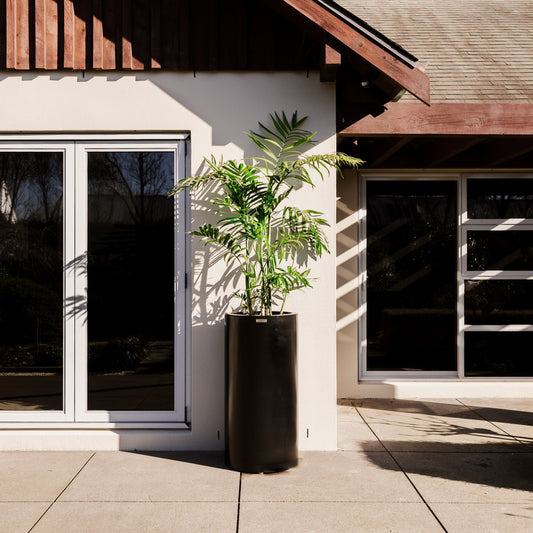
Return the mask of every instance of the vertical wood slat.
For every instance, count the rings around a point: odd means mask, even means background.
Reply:
[[[59,33],[58,18],[58,5],[56,0],[46,0],[46,49],[45,56],[46,66],[45,68],[50,70],[58,68],[58,37]]]
[[[154,69],[161,69],[162,64],[161,53],[161,5],[160,0],[152,0],[150,3],[151,10],[150,17],[151,22],[150,33],[150,51],[149,55],[150,59],[150,63],[149,68]]]
[[[63,0],[63,32],[64,36],[63,39],[64,43],[63,50],[63,67],[69,69],[74,69],[75,61],[75,19],[74,8],[72,0]]]
[[[35,0],[35,68],[40,69],[48,69],[50,70],[58,68],[58,4],[53,0]]]
[[[122,0],[122,69],[131,70],[133,66],[132,45],[132,21],[131,0]]]
[[[150,49],[150,4],[149,0],[133,0],[132,19],[132,69],[137,70],[142,70],[149,67]]]
[[[28,0],[16,0],[16,69],[29,69],[30,65],[29,50],[29,5]]]
[[[104,49],[103,17],[102,0],[92,0],[92,11],[91,15],[92,19],[92,53],[93,59],[92,64],[92,68],[97,69],[103,69]]]
[[[103,49],[103,69],[108,70],[114,70],[117,66],[117,49],[120,47],[116,44],[121,41],[119,37],[120,31],[119,19],[117,10],[118,4],[118,0],[105,0],[103,3],[103,38],[104,42]]]
[[[218,40],[220,21],[220,0],[207,0],[207,19],[206,23],[207,29],[207,34],[202,37],[207,41],[207,58],[206,56],[207,63],[206,65],[209,70],[215,70],[218,65],[218,59],[219,45]],[[238,14],[237,16],[242,16],[242,14]]]
[[[87,38],[89,31],[89,19],[86,15],[87,0],[76,0],[74,4],[74,69],[79,70],[84,70],[91,67],[88,57]]]
[[[40,69],[46,69],[46,4],[45,0],[35,0],[35,68]]]
[[[181,5],[177,14],[178,18],[177,35],[171,33],[171,38],[177,41],[178,53],[177,60],[179,68],[184,70],[191,69],[191,43],[192,39],[190,35],[194,35],[197,39],[201,32],[199,31],[195,32],[191,27],[191,0],[182,0],[180,3]]]
[[[14,69],[16,64],[15,54],[16,56],[16,44],[15,40],[16,30],[16,0],[7,0],[6,3],[6,69]]]
[[[6,68],[6,46],[7,42],[6,27],[6,15],[7,9],[6,0],[0,0],[0,69]]]
[[[6,5],[6,68],[11,69],[29,69],[30,64],[29,59],[29,9],[28,0],[7,0]]]
[[[228,70],[249,68],[261,70],[302,68],[309,64],[319,67],[318,56],[318,43],[306,37],[288,22],[280,20],[273,10],[262,3],[245,0],[132,0],[0,0],[0,68],[13,69],[64,69],[82,70],[94,68],[109,70],[120,69],[135,70],[139,69]]]
[[[206,10],[209,15],[209,11],[204,2],[192,1],[190,18],[191,29],[189,31],[192,37],[190,41],[191,46],[190,53],[192,64],[190,65],[193,70],[207,70],[208,63],[207,58],[207,47],[206,32],[200,30],[205,26]]]
[[[180,34],[179,27],[179,15],[181,12],[180,3],[173,0],[161,0],[161,32],[160,36],[161,48],[161,60],[165,68],[174,69],[178,69],[179,49],[179,38]]]

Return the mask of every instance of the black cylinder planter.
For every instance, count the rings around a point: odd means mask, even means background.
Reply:
[[[296,341],[297,325],[296,314],[284,313],[266,317],[237,314],[226,314],[226,463],[230,468],[243,472],[256,473],[282,471],[297,465],[298,459],[297,440]]]

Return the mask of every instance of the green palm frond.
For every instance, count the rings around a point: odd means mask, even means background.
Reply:
[[[203,173],[180,180],[168,194],[177,194],[186,189],[194,190],[213,185],[216,193],[212,201],[213,209],[219,216],[216,225],[204,224],[191,233],[202,238],[206,244],[212,244],[224,250],[226,260],[239,262],[246,287],[237,293],[241,299],[243,310],[249,314],[259,313],[270,316],[274,305],[279,304],[282,310],[288,294],[294,291],[311,287],[310,269],[295,266],[297,257],[317,258],[330,251],[325,229],[329,225],[321,212],[289,206],[285,204],[295,189],[294,180],[313,187],[316,175],[323,179],[333,170],[357,167],[363,161],[342,153],[324,154],[305,154],[306,150],[315,145],[314,134],[303,127],[307,117],[299,117],[296,111],[290,117],[283,112],[270,114],[271,125],[259,124],[259,132],[250,131],[248,136],[261,151],[261,156],[241,161],[205,158]]]

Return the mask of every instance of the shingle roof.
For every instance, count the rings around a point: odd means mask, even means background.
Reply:
[[[336,0],[338,4],[351,12],[416,56],[431,79],[431,102],[514,102],[533,103],[533,0]],[[413,99],[408,94],[402,100]]]

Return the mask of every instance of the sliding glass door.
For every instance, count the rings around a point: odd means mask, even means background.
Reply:
[[[63,385],[63,216],[64,154],[60,152],[16,151],[0,151],[0,411],[60,411],[64,408]]]
[[[46,421],[104,424],[127,423],[154,424],[187,421],[187,291],[185,286],[187,257],[187,208],[185,196],[167,197],[168,190],[185,171],[185,136],[166,139],[83,139],[51,142],[56,149],[37,141],[10,151],[10,143],[0,146],[0,420],[13,422]]]

